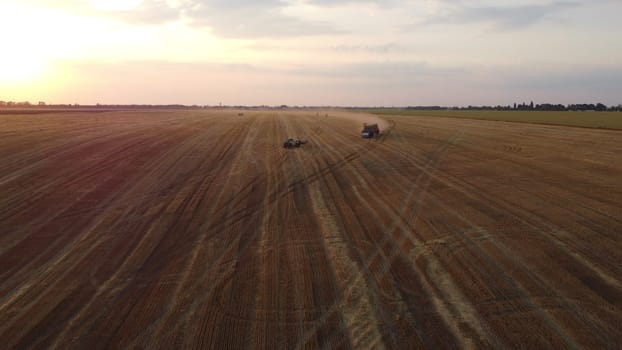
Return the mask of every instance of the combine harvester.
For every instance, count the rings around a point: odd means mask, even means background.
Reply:
[[[368,124],[364,123],[363,125],[363,129],[361,133],[362,138],[372,138],[380,134],[380,131],[377,124]]]

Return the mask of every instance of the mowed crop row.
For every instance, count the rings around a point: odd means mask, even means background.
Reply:
[[[622,341],[622,239],[621,132],[461,119],[364,115],[334,111],[263,111],[147,111],[0,116],[0,341],[10,348],[284,348],[446,348],[450,347],[609,348]],[[358,136],[362,122],[379,122],[384,130],[380,138],[365,141]],[[310,142],[297,149],[284,150],[281,143],[288,137],[304,138]]]

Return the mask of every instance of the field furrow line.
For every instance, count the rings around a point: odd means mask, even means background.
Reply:
[[[562,339],[565,339],[567,346],[577,347],[577,344],[571,339],[567,338],[564,334],[565,334],[559,325],[541,308],[537,306],[537,309],[545,313],[545,319],[548,324],[560,335]],[[457,185],[451,186],[460,191],[465,195],[469,196],[473,196],[473,193],[477,193],[478,196],[482,196],[486,192],[481,189],[477,191],[471,191],[467,193],[464,189],[470,187]],[[544,281],[540,278],[535,282],[539,285],[543,285]],[[454,211],[452,211],[453,216],[463,218],[460,214]],[[528,294],[525,289],[521,287],[517,290],[523,290],[523,295],[527,296]],[[442,200],[439,198],[433,198],[435,202],[442,203]],[[505,256],[513,256],[506,248]],[[512,277],[506,277],[506,280],[517,283],[510,278]],[[502,206],[505,207],[508,213],[512,210],[506,206]],[[525,271],[530,273],[531,269],[525,267]],[[538,227],[534,225],[529,225],[534,229],[538,229]],[[441,175],[449,177],[451,175],[444,173]],[[456,183],[460,183],[458,179],[454,178],[452,179],[456,181]],[[496,239],[493,244],[500,244]],[[467,222],[470,226],[468,227],[475,227],[471,225],[473,224]],[[515,216],[519,219],[522,219],[522,217]],[[536,306],[535,305],[532,301],[532,306]],[[549,290],[555,290],[553,287]],[[502,201],[499,198],[498,201]],[[408,154],[403,154],[406,156]],[[491,260],[491,264],[493,263]],[[498,208],[498,202],[497,205]]]
[[[549,239],[572,255],[591,269],[598,275],[605,280],[618,288],[622,288],[622,283],[618,280],[594,264],[578,253],[572,248],[572,244],[565,241],[557,232],[565,232],[560,227],[542,218],[540,218],[538,214],[529,212],[519,206],[515,203],[508,203],[505,199],[488,195],[486,189],[472,184],[462,180],[457,177],[446,172],[442,172],[435,180],[446,185],[470,198],[476,199],[480,198],[485,200],[489,203],[494,203],[489,207],[493,211],[503,210],[502,214],[509,214],[517,220],[533,229],[535,233],[544,233],[543,228],[550,234],[542,236]],[[406,152],[400,152],[404,157],[408,158],[412,156]],[[414,159],[413,166],[421,167]]]
[[[411,209],[407,199],[397,213],[382,201],[372,201],[382,208],[380,214],[377,209],[372,208],[365,197],[361,195],[356,186],[352,188],[359,202],[363,204],[377,219],[387,214],[395,218],[389,228],[385,230],[385,239],[376,244],[377,249],[368,261],[372,261],[379,257],[383,262],[379,275],[384,276],[391,270],[393,263],[398,256],[403,256],[401,249],[404,241],[409,240],[412,246],[419,246],[423,244],[410,233],[410,227],[414,227],[414,223],[418,217],[418,213],[426,195],[426,189],[430,182],[431,176],[423,173],[423,183],[419,184],[421,178],[416,179],[409,196],[410,198],[415,191],[424,188]],[[455,336],[460,335],[463,347],[476,347],[462,330],[464,326],[457,323],[454,319],[467,320],[470,328],[476,331],[481,342],[493,341],[489,331],[485,331],[475,312],[436,259],[428,257],[438,273],[431,282],[435,283],[434,288],[426,279],[420,279],[435,305],[435,307]],[[355,169],[351,173],[357,178],[361,188],[369,188],[373,186],[365,181]],[[429,174],[441,157],[437,155],[426,164],[427,173]],[[460,134],[454,134],[441,148],[438,152],[444,152],[447,145],[455,143]],[[448,312],[448,307],[456,304],[463,306],[458,311],[459,315]],[[386,254],[381,247],[390,242],[391,250]],[[445,300],[450,300],[453,305],[448,305]],[[389,233],[391,232],[400,233],[396,236]],[[411,212],[404,217],[406,211]],[[419,275],[426,275],[420,271]],[[413,263],[413,267],[418,266]]]
[[[164,339],[170,337],[174,329],[164,329],[165,325],[171,325],[173,317],[180,317],[175,310],[184,309],[184,314],[191,311],[187,305],[180,305],[185,302],[181,292],[188,293],[196,289],[192,278],[201,253],[204,253],[204,242],[210,233],[201,228],[202,222],[213,219],[212,212],[216,210],[221,199],[225,192],[225,187],[218,183],[217,179],[226,177],[226,173],[231,172],[236,154],[227,142],[233,138],[237,138],[246,133],[247,129],[244,125],[236,123],[219,139],[219,143],[227,145],[222,152],[217,152],[213,157],[206,157],[199,169],[207,170],[207,174],[187,198],[194,203],[193,208],[188,214],[192,217],[186,221],[190,226],[185,229],[199,232],[194,239],[189,258],[185,259],[185,265],[178,274],[180,277],[166,307],[158,319],[151,323],[150,327],[145,327],[135,339],[132,346],[151,341],[151,334],[157,334]],[[207,167],[216,159],[223,162],[229,152],[234,157],[231,162],[227,161],[223,167],[217,171],[221,174],[215,174]],[[209,204],[205,202],[205,198],[210,190],[216,188],[218,193],[211,197],[215,200]],[[215,266],[202,273],[215,271]],[[200,218],[198,212],[204,212],[204,217]],[[196,147],[191,150],[196,152],[200,150]],[[186,324],[185,320],[178,323]],[[201,202],[207,205],[201,207]],[[177,210],[185,211],[178,208]]]
[[[110,276],[106,282],[102,281],[97,293],[83,309],[83,313],[91,310],[102,296],[103,294],[115,289],[119,292],[121,286],[128,286],[131,280],[130,274],[134,266],[140,266],[140,261],[144,261],[143,253],[139,254],[139,251],[144,250],[148,241],[153,239],[152,230],[165,223],[160,219],[151,225],[133,250],[126,256],[114,275]],[[182,152],[186,153],[192,150],[198,138],[194,137],[187,140],[183,145],[165,152],[159,163],[151,165],[148,169],[154,174],[168,170],[170,166],[163,166],[170,158],[174,161],[180,157],[176,153]],[[125,198],[138,198],[133,193],[139,192],[144,193],[152,186],[149,182],[157,177],[147,174],[143,181],[139,182],[130,190],[126,192]],[[64,332],[67,332],[72,329],[74,324],[79,324],[78,321],[82,318],[82,314],[77,314],[68,324]],[[156,217],[163,217],[167,209],[167,206],[160,206],[157,212],[155,213]],[[143,202],[141,206],[144,213],[149,206],[145,206]],[[142,197],[144,201],[149,200],[153,197]],[[59,342],[64,337],[58,337]],[[119,227],[118,229],[124,229]]]
[[[318,221],[325,244],[325,248],[332,263],[334,271],[341,293],[338,300],[324,314],[329,315],[333,312],[338,311],[342,314],[350,340],[354,348],[365,348],[366,344],[376,343],[378,348],[384,348],[378,322],[374,313],[374,306],[365,281],[362,277],[363,273],[356,262],[350,256],[347,238],[339,227],[329,208],[330,204],[325,203],[318,180],[307,184],[313,209]],[[305,332],[305,336],[298,341],[298,347],[304,346],[315,333],[320,324],[316,324],[312,330]],[[298,166],[305,171],[306,176],[309,176],[304,160],[296,153]],[[339,281],[350,281],[345,283]],[[328,319],[324,317],[322,321]]]

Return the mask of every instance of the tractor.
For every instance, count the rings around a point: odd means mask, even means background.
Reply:
[[[296,148],[301,146],[302,145],[307,143],[309,141],[305,140],[304,140],[289,138],[284,142],[283,147],[287,149],[292,148]]]

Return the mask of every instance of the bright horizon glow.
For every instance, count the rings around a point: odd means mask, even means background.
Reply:
[[[44,71],[46,64],[45,60],[37,59],[35,54],[26,59],[23,57],[18,57],[8,54],[10,55],[0,55],[0,75],[2,78],[3,82],[10,84],[30,82],[35,81]]]
[[[0,8],[0,13],[14,15],[8,16],[4,15],[2,21],[0,21],[0,32],[9,34],[3,36],[2,44],[3,48],[0,58],[0,84],[11,86],[35,82],[41,76],[48,61],[48,57],[35,45],[38,36],[36,27],[23,26],[20,22],[26,14],[23,8],[12,6],[8,6],[4,8]],[[35,14],[33,14],[36,20],[41,19]]]
[[[16,85],[32,84],[34,86],[49,83],[49,65],[53,61],[79,58],[87,53],[89,49],[89,41],[108,35],[102,21],[92,20],[71,15],[59,10],[46,8],[31,8],[18,5],[9,5],[0,4],[0,13],[7,13],[12,15],[4,17],[0,24],[0,32],[10,34],[3,37],[2,45],[4,50],[0,56],[0,88],[12,88]]]
[[[88,0],[94,9],[102,11],[126,11],[134,9],[141,4],[142,0]]]
[[[304,0],[255,2],[246,0],[231,2],[207,0],[5,0],[0,3],[0,13],[6,14],[0,22],[0,32],[5,33],[0,61],[0,100],[43,100],[50,103],[141,103],[311,105],[373,106],[510,104],[514,102],[563,103],[602,102],[609,105],[622,103],[622,42],[618,38],[622,25],[616,15],[622,11],[622,2],[607,0],[597,2],[582,0],[576,2],[517,0],[511,4],[502,4],[489,0],[475,0],[469,3],[439,0],[420,2],[397,0],[387,4],[376,1],[351,0],[347,1]]]

